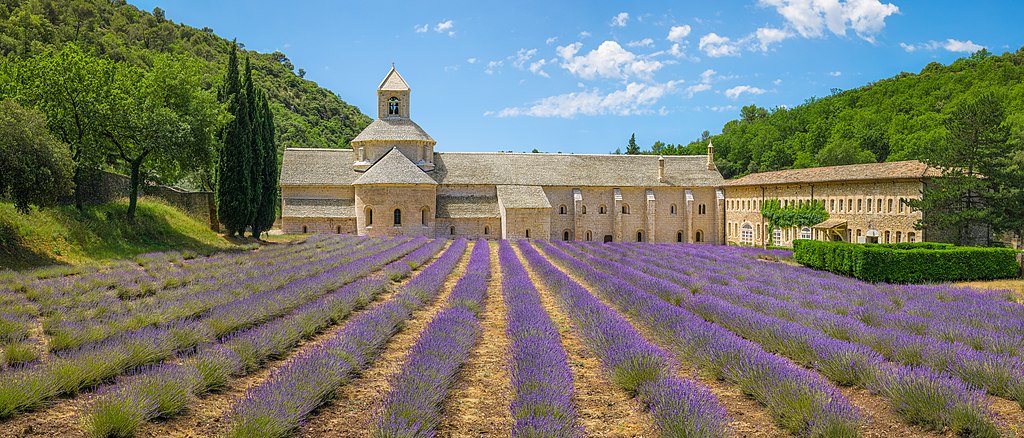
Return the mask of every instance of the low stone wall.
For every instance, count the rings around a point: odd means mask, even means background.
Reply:
[[[184,211],[189,216],[206,223],[215,231],[219,231],[219,223],[216,210],[216,201],[213,193],[204,191],[193,192],[174,187],[158,185],[146,185],[140,188],[140,194],[151,197],[160,199],[169,204]],[[92,205],[112,202],[119,199],[127,198],[130,190],[130,180],[127,176],[105,171],[101,171],[86,176],[79,190],[85,205]],[[58,200],[62,204],[66,205],[75,203],[74,194]]]

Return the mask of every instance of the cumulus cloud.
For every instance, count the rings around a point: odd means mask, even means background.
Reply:
[[[427,32],[429,28],[429,24],[421,24],[423,25],[418,25],[414,26],[414,31],[417,33],[423,33]]]
[[[557,41],[558,37],[554,36],[552,37],[550,37],[545,40],[545,44],[547,44],[549,45]]]
[[[691,27],[688,25],[683,25],[679,26],[675,26],[671,27],[667,36],[666,39],[670,41],[676,42],[680,42],[689,35],[691,31]]]
[[[726,96],[734,100],[740,97],[744,93],[757,95],[765,93],[764,89],[759,88],[747,85],[742,85],[734,87],[728,89],[724,92]]]
[[[614,27],[624,27],[627,25],[630,15],[626,12],[621,12],[612,18],[611,25]]]
[[[583,46],[578,42],[570,45],[557,47],[556,53],[565,61],[560,65],[574,75],[584,79],[593,79],[599,77],[621,79],[636,77],[646,79],[650,79],[654,72],[662,68],[664,64],[658,61],[637,55],[623,48],[616,41],[605,41],[597,48],[583,55],[576,55]]]
[[[591,36],[591,33],[587,31],[583,31],[578,34],[578,38],[580,39],[584,39]]]
[[[435,32],[442,33],[453,29],[454,25],[453,20],[448,20],[441,22],[437,23],[434,28]]]
[[[526,63],[530,61],[537,52],[537,49],[527,49],[523,48],[518,50],[516,55],[512,59],[512,65],[518,69],[523,70]]]
[[[727,37],[717,35],[716,33],[710,33],[700,38],[699,43],[699,49],[711,57],[737,56],[740,53],[738,44]]]
[[[784,29],[768,28],[758,28],[755,34],[758,43],[757,47],[762,51],[767,52],[771,44],[779,43],[780,42],[791,36],[791,34]]]
[[[522,107],[510,107],[497,111],[486,112],[484,116],[507,117],[518,117],[522,116],[572,118],[581,115],[585,116],[604,115],[621,115],[619,116],[656,113],[652,108],[662,97],[677,90],[682,81],[670,81],[666,83],[650,84],[631,82],[623,88],[606,94],[596,89],[562,94],[544,98]]]
[[[475,64],[478,60],[478,59],[474,57],[469,57],[471,58],[467,58],[466,62],[470,64]]]
[[[874,43],[874,38],[885,26],[885,19],[900,12],[896,5],[875,0],[760,0],[761,5],[774,8],[798,34],[806,38],[823,36],[825,28],[836,35],[845,36],[847,29],[852,29],[860,38]]]
[[[636,41],[631,41],[627,43],[627,46],[632,48],[641,47],[651,47],[654,41],[650,38],[646,38]]]
[[[533,73],[543,77],[549,77],[549,74],[544,71],[543,67],[550,62],[545,59],[539,59],[529,65],[528,70]]]
[[[687,97],[693,97],[697,93],[710,90],[712,88],[711,83],[716,72],[715,70],[707,69],[701,75],[700,83],[688,86],[685,90]]]
[[[496,61],[489,61],[485,69],[485,73],[489,75],[493,74],[501,68],[504,61],[498,60]]]
[[[932,51],[942,49],[952,52],[961,53],[971,53],[988,48],[985,46],[977,44],[969,40],[965,41],[950,38],[945,41],[938,41],[932,40],[924,43],[914,44],[900,43],[900,47],[909,52],[913,52],[919,50]]]

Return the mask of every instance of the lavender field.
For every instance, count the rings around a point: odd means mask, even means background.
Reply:
[[[719,246],[524,241],[498,242],[321,235],[298,243],[270,245],[255,251],[198,257],[185,253],[150,254],[103,268],[0,273],[0,437],[47,436],[143,437],[430,436],[510,436],[521,437],[658,436],[677,437],[776,436],[851,437],[950,436],[995,437],[1024,435],[1024,307],[1013,294],[942,285],[916,286],[870,284],[785,263],[778,252]]]

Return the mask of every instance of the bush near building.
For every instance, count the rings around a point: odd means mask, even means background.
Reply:
[[[997,279],[1018,277],[1020,266],[1016,259],[1017,250],[1004,248],[960,247],[948,244],[933,243],[869,244],[854,244],[842,242],[828,242],[808,240],[794,240],[794,256],[796,261],[806,266],[873,282],[906,283],[916,283]]]

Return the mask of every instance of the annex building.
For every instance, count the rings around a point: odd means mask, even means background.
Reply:
[[[662,157],[647,155],[436,152],[436,141],[411,118],[410,86],[393,67],[377,88],[378,117],[351,141],[352,149],[285,149],[281,172],[282,228],[285,233],[341,233],[371,236],[412,236],[671,243],[697,243],[789,246],[795,238],[887,243],[924,241],[924,233],[913,228],[922,215],[903,204],[904,199],[919,199],[925,182],[939,173],[917,161],[911,161],[764,172],[725,181],[715,166],[713,146],[709,143],[707,155]],[[831,216],[826,222],[801,228],[768,230],[760,208],[766,199],[779,199],[785,206],[820,199]]]
[[[347,233],[371,236],[415,236],[508,239],[530,238],[555,240],[725,243],[723,178],[713,163],[713,149],[709,146],[707,156],[681,156],[497,153],[436,152],[436,141],[411,118],[410,86],[393,67],[377,88],[378,117],[351,142],[353,149],[285,149],[281,172],[282,228],[285,233]]]

